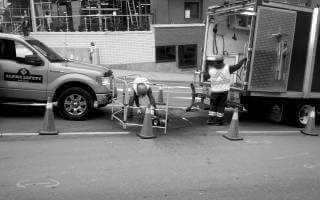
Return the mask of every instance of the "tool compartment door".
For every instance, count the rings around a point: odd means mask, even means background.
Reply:
[[[293,11],[266,7],[260,7],[258,8],[254,41],[250,70],[249,87],[249,91],[279,92],[285,92],[287,88],[288,79],[290,64],[295,28],[297,12]]]

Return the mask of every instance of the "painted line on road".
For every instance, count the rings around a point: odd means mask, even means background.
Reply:
[[[59,135],[127,135],[131,133],[129,132],[67,132],[63,133],[59,133]]]
[[[57,135],[127,135],[131,133],[129,132],[62,132]],[[37,133],[9,133],[2,132],[1,134],[0,132],[0,136],[31,136],[40,135]]]
[[[280,156],[273,158],[275,160],[282,160],[287,159],[300,157],[304,157],[309,155],[309,152],[302,152],[304,153],[300,153],[288,155]]]
[[[248,131],[242,130],[244,131],[239,131],[239,133],[259,133],[263,134],[278,133],[300,133],[300,131],[294,130],[271,130],[273,131],[269,130],[264,130],[258,131],[260,130],[254,131]],[[217,131],[215,132],[223,134],[228,133],[228,131]]]

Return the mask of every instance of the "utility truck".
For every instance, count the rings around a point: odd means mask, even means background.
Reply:
[[[250,15],[250,24],[246,27],[249,33],[244,46],[244,51],[236,56],[237,58],[242,57],[248,57],[246,65],[242,70],[238,72],[235,78],[235,87],[232,87],[229,100],[231,106],[237,106],[246,110],[251,115],[266,116],[278,122],[287,121],[295,123],[298,126],[304,126],[307,122],[308,116],[314,106],[316,109],[316,114],[320,109],[320,17],[319,7],[313,8],[266,1],[239,1],[231,3],[209,7],[207,11],[202,61],[201,67],[196,71],[194,80],[191,85],[192,93],[192,101],[189,110],[195,106],[205,108],[203,104],[208,97],[207,92],[210,85],[203,77],[207,70],[206,61],[207,56],[218,54],[217,49],[217,38],[219,38],[219,25],[221,22],[225,23],[231,16],[240,15]],[[226,58],[231,56],[223,50],[222,53]],[[202,101],[197,103],[197,99]]]

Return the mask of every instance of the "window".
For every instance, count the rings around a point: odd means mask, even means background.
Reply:
[[[199,19],[200,17],[200,3],[198,2],[185,2],[185,19]]]
[[[5,59],[14,60],[16,56],[15,48],[15,44],[14,41],[10,40],[2,39],[0,39],[0,57],[1,59]]]
[[[189,45],[179,45],[179,67],[184,68],[196,67],[197,65],[197,46],[196,44],[193,44]]]
[[[29,48],[22,44],[18,42],[15,43],[16,53],[16,58],[24,59],[26,57],[24,56],[33,55],[33,53]]]
[[[162,62],[175,62],[176,60],[176,55],[175,46],[157,46],[156,49],[156,61],[157,63]]]

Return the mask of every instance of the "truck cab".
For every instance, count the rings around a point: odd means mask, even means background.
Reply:
[[[65,59],[52,49],[36,39],[29,37],[25,37],[9,34],[0,34],[0,102],[10,103],[33,102],[46,102],[48,97],[52,97],[53,101],[56,102],[59,112],[64,118],[72,120],[81,120],[86,119],[93,110],[95,108],[104,106],[111,102],[114,96],[112,83],[114,77],[111,69],[104,67]]]

